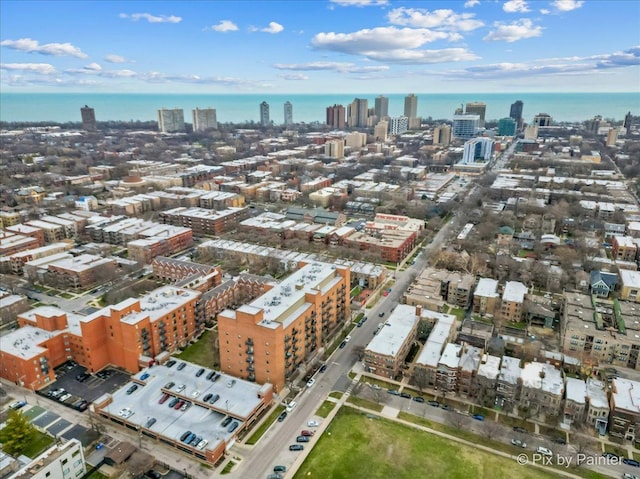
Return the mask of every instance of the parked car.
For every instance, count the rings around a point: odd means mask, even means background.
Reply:
[[[167,382],[169,383],[165,384],[164,388],[166,389],[170,389],[174,387],[175,385],[175,383],[173,382]]]
[[[174,360],[170,360],[165,364],[166,366],[166,367],[170,368],[176,364],[176,361]]]
[[[192,393],[192,397],[194,398],[198,398],[200,395],[201,394],[200,391],[195,391]]]
[[[191,407],[192,403],[187,401],[180,407],[180,410],[184,412],[185,411]]]
[[[229,416],[222,421],[221,426],[226,428],[233,419]]]
[[[302,430],[300,434],[302,436],[312,436],[316,433],[314,431],[306,430]]]
[[[638,479],[638,477],[629,473],[624,472],[622,476],[623,479]]]
[[[324,364],[320,367],[319,372],[321,373],[325,372],[327,368],[327,364]]]
[[[415,396],[411,399],[414,401],[420,403],[425,403],[425,399],[423,397],[419,396]]]
[[[196,437],[192,439],[189,443],[190,446],[195,446],[203,439],[202,436],[197,435]]]
[[[281,479],[284,477],[281,474],[277,473],[272,473],[267,476],[267,479]]]
[[[184,384],[182,384],[180,385],[176,388],[177,393],[178,392],[182,392],[186,387],[186,385]]]
[[[538,446],[536,450],[537,453],[540,454],[547,456],[553,456],[553,452],[549,449],[545,447],[541,446]]]
[[[18,400],[19,401],[15,401],[9,405],[9,408],[13,410],[17,410],[20,409],[26,405],[26,403],[27,402]]]
[[[340,350],[341,349],[345,348],[347,343],[345,342],[347,341],[342,341],[339,346]]]
[[[290,401],[286,407],[286,412],[291,412],[297,405],[298,404],[294,401]]]
[[[216,373],[212,378],[212,382],[215,382],[219,380],[221,376],[221,375]]]
[[[149,378],[150,376],[150,374],[148,373],[144,373],[144,374],[140,376],[140,380],[144,381],[145,380]]]
[[[294,444],[289,446],[289,450],[292,451],[300,451],[304,450],[304,446],[301,444]]]
[[[180,439],[183,443],[186,439],[191,433],[189,430],[184,433],[183,434],[180,438]]]
[[[320,423],[314,420],[309,420],[307,423],[307,427],[318,427]]]
[[[449,405],[443,404],[439,407],[441,407],[441,409],[448,411],[452,410],[452,409]]]
[[[209,380],[211,380],[214,376],[215,375],[215,371],[211,371],[206,375],[206,379]]]
[[[177,370],[181,370],[185,368],[186,367],[186,363],[184,362],[182,362],[178,365]]]
[[[167,401],[170,396],[169,394],[165,393],[163,393],[163,394],[159,401],[159,404],[162,404]]]
[[[311,439],[307,436],[302,436],[302,435],[296,437],[296,442],[301,443],[309,442],[310,440]]]
[[[515,426],[512,428],[514,432],[523,433],[527,433],[528,431],[524,428],[517,426]]]
[[[155,424],[157,420],[155,420],[157,419],[152,417],[146,422],[145,427],[148,428],[149,428]]]
[[[239,424],[236,420],[229,425],[229,426],[227,430],[230,433],[236,430],[239,425]]]
[[[315,380],[316,379],[312,378],[308,380],[306,385],[309,389],[310,388],[315,384]]]
[[[388,390],[387,393],[396,396],[400,396],[400,392],[396,390]]]
[[[439,407],[440,405],[440,403],[438,401],[432,400],[427,403],[431,406],[435,407]]]
[[[351,337],[352,336],[348,335],[344,338],[344,341],[348,343],[351,339]]]
[[[173,397],[173,398],[168,404],[169,407],[172,408],[180,401],[179,398],[175,397]]]
[[[472,418],[479,421],[484,421],[484,416],[480,414],[475,414],[471,416],[473,417]]]
[[[214,395],[211,393],[209,393],[205,395],[202,399],[203,402],[208,402],[210,398]]]
[[[606,452],[601,455],[604,457],[611,460],[620,460],[620,457],[616,454],[610,452]]]
[[[196,373],[195,376],[198,377],[202,376],[203,373],[204,375],[205,370],[204,368],[200,368]]]
[[[400,395],[402,398],[406,398],[411,399],[411,395],[410,394],[405,392],[401,392]]]
[[[189,444],[196,436],[196,434],[191,432],[189,434],[183,441],[185,444]]]
[[[276,465],[275,467],[274,465],[273,471],[277,473],[280,472],[286,472],[287,468],[285,466],[281,465]]]
[[[284,421],[285,418],[286,420],[287,415],[287,411],[283,411],[277,418],[278,422],[280,422]]]
[[[134,384],[133,384],[126,390],[126,394],[129,395],[136,391],[138,389],[138,385]]]
[[[185,401],[181,400],[179,400],[178,403],[175,404],[174,409],[177,410],[178,410],[184,405]]]
[[[627,458],[623,458],[623,463],[628,465],[636,467],[640,467],[640,462],[636,460]]]
[[[158,472],[154,470],[150,470],[146,472],[146,476],[147,476],[151,479],[161,479],[162,477],[162,475]]]
[[[384,317],[385,313],[386,312],[380,312],[378,316],[380,317]]]
[[[527,444],[520,440],[515,438],[511,440],[511,443],[512,445],[524,448],[528,447],[527,446]]]
[[[208,440],[204,439],[203,438],[196,446],[197,448],[201,450],[205,448],[208,443]]]
[[[561,437],[558,437],[553,439],[553,442],[562,445],[566,445],[566,441],[565,439]]]
[[[210,404],[214,404],[220,397],[220,395],[218,394],[213,394],[209,401]]]

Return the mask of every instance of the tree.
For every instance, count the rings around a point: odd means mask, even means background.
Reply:
[[[447,414],[445,418],[447,423],[452,426],[456,429],[462,429],[466,421],[466,416],[454,411],[452,411]]]
[[[413,380],[415,384],[418,388],[421,393],[422,393],[425,387],[428,386],[428,376],[425,369],[420,367],[421,368],[415,368],[414,371]]]
[[[490,440],[496,437],[501,431],[501,426],[495,421],[489,420],[484,422],[483,432],[485,437]]]
[[[33,440],[36,432],[35,428],[23,414],[16,410],[12,410],[9,415],[4,428],[0,432],[0,442],[2,442],[4,451],[9,455],[16,456],[22,453]]]

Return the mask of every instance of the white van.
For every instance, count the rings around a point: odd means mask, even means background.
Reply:
[[[287,405],[286,410],[287,412],[291,412],[297,405],[298,404],[294,401],[292,401]]]

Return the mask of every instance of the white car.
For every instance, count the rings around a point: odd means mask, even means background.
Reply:
[[[318,427],[320,423],[314,420],[309,420],[307,424],[307,427]]]
[[[527,446],[528,445],[524,442],[518,439],[512,439],[511,442],[512,445],[519,446],[519,447],[526,448]]]
[[[192,397],[195,398],[199,397],[201,393],[199,392],[201,391],[195,391],[192,393]]]
[[[208,442],[208,440],[204,439],[198,443],[196,447],[201,450],[205,448],[207,446]]]
[[[309,380],[306,385],[309,389],[310,388],[315,384],[315,380],[316,379],[313,378],[309,379]]]
[[[179,385],[176,389],[176,392],[182,392],[186,387],[186,385],[184,384]]]
[[[343,341],[348,343],[350,341],[351,337],[349,334],[348,336],[347,336],[343,339],[345,340]]]
[[[118,415],[123,418],[127,418],[133,415],[134,413],[131,409],[127,408],[124,408],[118,412]]]
[[[291,412],[297,405],[298,404],[294,401],[291,401],[286,407],[286,411],[289,412]]]
[[[553,456],[553,452],[549,449],[542,446],[539,446],[536,450],[536,452],[545,456]]]

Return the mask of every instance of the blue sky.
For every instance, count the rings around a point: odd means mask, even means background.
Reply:
[[[328,93],[485,92],[640,91],[640,2],[633,0],[394,1],[390,0],[240,1],[155,2],[151,1],[2,1],[0,23],[0,89],[5,92],[269,93]]]

